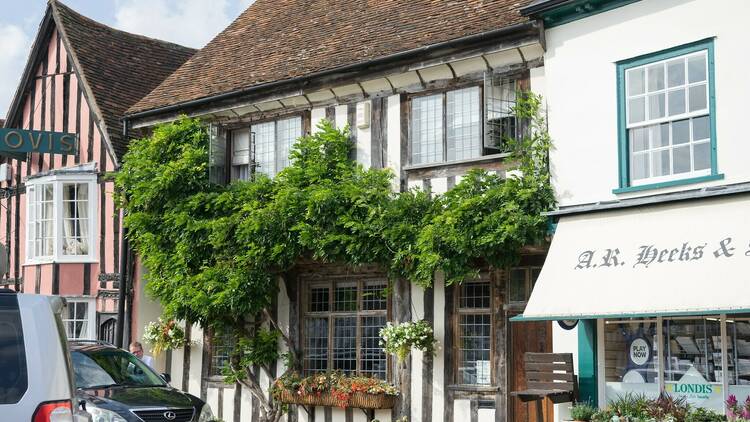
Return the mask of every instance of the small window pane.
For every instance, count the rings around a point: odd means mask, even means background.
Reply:
[[[674,174],[689,172],[691,171],[690,145],[685,146],[679,147],[674,149]]]
[[[309,307],[309,312],[327,312],[329,309],[329,287],[323,287],[321,288],[313,288],[310,290]]]
[[[365,375],[382,379],[386,379],[386,357],[384,352],[380,345],[380,329],[384,327],[386,323],[386,316],[368,316],[361,319],[361,372]]]
[[[461,296],[460,307],[466,309],[475,309],[490,308],[490,286],[489,282],[465,282],[461,287]]]
[[[295,117],[277,121],[277,144],[276,171],[278,172],[289,166],[290,162],[290,151],[296,141],[302,134],[302,123],[300,117]]]
[[[305,331],[304,335],[305,341],[305,346],[304,350],[305,362],[304,368],[306,373],[325,372],[328,368],[328,318],[309,318],[305,320]]]
[[[667,62],[668,84],[669,87],[673,87],[683,85],[685,84],[685,60],[681,58],[673,61]]]
[[[649,169],[649,155],[650,154],[646,153],[633,154],[633,159],[631,173],[632,171],[631,178],[635,180],[639,179],[648,178],[650,174]]]
[[[688,143],[690,140],[690,135],[689,120],[680,120],[672,123],[672,138],[673,144],[679,144]]]
[[[651,126],[650,125],[649,130],[651,142],[651,148],[656,148],[665,146],[669,145],[669,124],[667,123]]]
[[[652,176],[655,177],[669,175],[670,173],[670,149],[663,149],[665,150],[654,151],[651,158],[652,160]]]
[[[491,315],[460,315],[459,324],[460,337],[459,341],[461,358],[459,364],[459,382],[466,384],[475,384],[486,385],[491,383],[490,354],[491,324]]]
[[[706,80],[706,57],[705,53],[700,55],[694,56],[688,58],[688,75],[689,83],[694,83]]]
[[[649,148],[648,132],[647,128],[636,128],[631,130],[630,131],[630,140],[633,152],[636,152],[645,150]]]
[[[451,91],[446,94],[447,110],[446,116],[447,132],[447,149],[448,160],[457,160],[473,158],[480,155],[481,133],[480,103],[479,86],[455,91]]]
[[[703,110],[707,108],[707,98],[706,87],[705,83],[700,85],[694,86],[689,88],[689,94],[690,112],[694,111]]]
[[[356,356],[357,352],[356,345],[356,317],[341,317],[334,319],[333,356],[333,369],[341,371],[346,374],[350,374],[356,372]]]
[[[443,95],[433,95],[431,96],[420,97],[412,99],[412,163],[417,164],[438,162],[443,161]]]
[[[679,89],[668,92],[668,103],[669,115],[671,116],[680,114],[685,113],[685,89]]]
[[[665,116],[665,97],[664,93],[649,95],[649,119],[654,119],[661,118]]]
[[[703,170],[711,168],[711,161],[710,142],[705,142],[694,145],[694,159],[695,161],[694,166],[696,171]]]
[[[640,97],[633,99],[629,100],[629,123],[636,123],[641,122],[645,120],[645,97]]]
[[[363,286],[362,301],[362,310],[387,310],[387,301],[384,293],[387,284],[379,282],[368,282]]]
[[[664,89],[664,65],[662,64],[652,66],[648,67],[648,88],[649,92],[651,92]]]
[[[638,69],[628,70],[627,78],[628,90],[628,95],[630,96],[642,94],[645,92],[645,71],[642,67]]]
[[[340,283],[335,287],[334,302],[334,311],[357,311],[357,288],[356,283]]]
[[[692,120],[693,128],[693,140],[696,141],[710,138],[710,121],[708,116],[704,116],[702,117],[695,118]]]
[[[526,291],[526,269],[512,269],[510,272],[510,276],[508,292],[510,302],[522,302],[527,300]]]
[[[275,122],[268,122],[251,126],[251,132],[255,142],[255,158],[256,172],[265,174],[271,178],[275,175]]]

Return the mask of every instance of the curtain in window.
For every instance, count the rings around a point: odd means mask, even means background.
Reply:
[[[89,250],[89,230],[88,223],[89,219],[88,210],[88,184],[63,184],[63,255],[87,255]]]

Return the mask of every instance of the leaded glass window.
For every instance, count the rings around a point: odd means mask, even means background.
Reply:
[[[358,374],[385,379],[387,375],[387,361],[386,356],[379,344],[379,331],[387,322],[387,300],[385,294],[386,284],[385,280],[346,280],[312,284],[307,288],[304,312],[303,337],[304,370],[307,374],[332,370],[337,370],[347,374]]]
[[[465,282],[459,287],[458,310],[458,384],[489,385],[492,379],[491,362],[492,343],[491,283],[487,280],[480,280],[476,281]]]

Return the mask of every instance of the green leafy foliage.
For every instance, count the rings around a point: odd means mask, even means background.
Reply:
[[[596,415],[597,409],[589,403],[577,403],[571,407],[570,415],[573,421],[591,421],[595,413]]]
[[[549,180],[547,158],[550,141],[540,109],[540,98],[532,94],[520,94],[516,113],[520,121],[528,122],[528,136],[507,142],[513,152],[507,163],[515,164],[520,174],[505,178],[480,170],[471,171],[457,186],[445,195],[435,197],[417,190],[399,193],[392,192],[392,173],[387,169],[367,169],[348,158],[352,146],[348,131],[340,131],[325,120],[314,135],[301,137],[291,151],[292,164],[272,179],[261,175],[223,187],[208,183],[208,133],[198,120],[186,118],[157,127],[150,137],[132,142],[116,180],[121,204],[127,211],[124,221],[128,237],[146,269],[147,291],[162,303],[166,318],[187,320],[218,331],[233,333],[237,346],[231,378],[244,379],[242,369],[254,365],[269,365],[279,357],[276,350],[278,331],[260,329],[273,326],[268,310],[278,290],[278,281],[302,259],[351,265],[378,264],[393,278],[405,278],[424,286],[431,285],[435,272],[442,270],[448,283],[457,283],[475,276],[480,268],[509,266],[519,258],[522,246],[539,242],[546,234],[546,218],[541,214],[555,206]]]

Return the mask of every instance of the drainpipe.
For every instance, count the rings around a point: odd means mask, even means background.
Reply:
[[[115,339],[115,345],[121,349],[123,346],[125,315],[125,306],[128,276],[128,266],[129,248],[126,229],[123,225],[122,234],[120,259],[119,266],[120,269],[119,280],[117,316],[117,321]],[[122,215],[126,214],[123,209]]]

